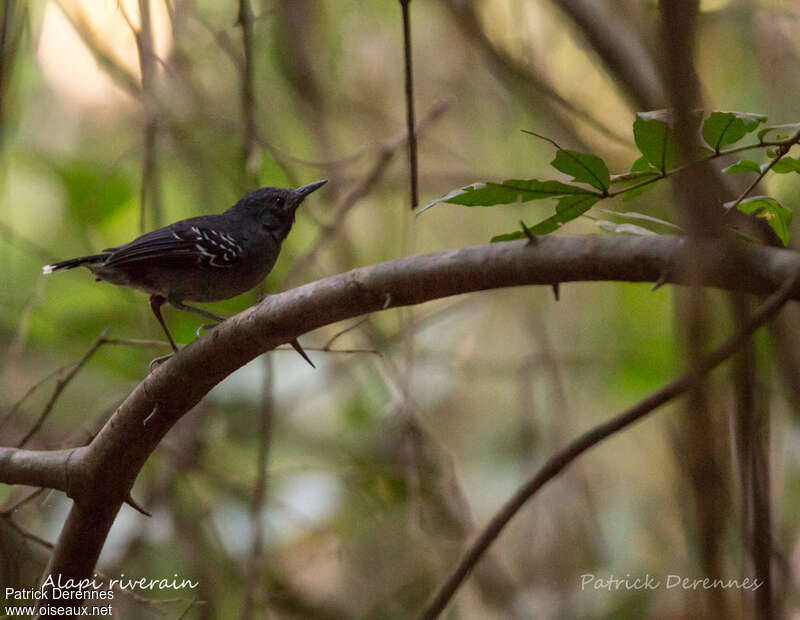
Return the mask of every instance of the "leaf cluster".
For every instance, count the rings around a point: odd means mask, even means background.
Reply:
[[[622,196],[623,200],[629,200],[653,188],[657,181],[671,176],[686,167],[749,149],[763,149],[769,158],[763,165],[749,159],[743,159],[724,169],[725,173],[754,173],[758,175],[745,193],[736,200],[721,205],[727,210],[734,208],[750,216],[764,218],[783,243],[788,244],[792,210],[769,196],[746,196],[767,172],[779,174],[800,173],[800,160],[785,155],[800,138],[800,123],[762,127],[768,117],[752,113],[714,111],[707,115],[702,111],[695,111],[690,116],[691,129],[697,136],[697,144],[688,162],[681,152],[673,114],[667,110],[638,113],[632,127],[635,144],[640,153],[628,172],[612,175],[605,161],[597,155],[562,148],[552,139],[528,132],[555,145],[556,153],[550,164],[555,170],[568,176],[569,180],[512,179],[499,182],[483,182],[460,188],[432,201],[417,212],[424,211],[440,203],[449,203],[472,207],[505,205],[552,198],[556,199],[555,213],[530,227],[493,237],[493,242],[525,238],[528,234],[541,235],[552,233],[565,224],[583,215],[600,201]],[[654,234],[652,230],[636,225],[617,225],[601,220],[600,226],[605,231],[632,234]],[[759,128],[756,143],[732,146]],[[619,215],[636,216],[643,221],[653,221],[652,216],[628,212]],[[656,220],[660,224],[675,228],[670,223]]]

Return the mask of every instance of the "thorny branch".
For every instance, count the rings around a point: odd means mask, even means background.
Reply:
[[[521,242],[488,245],[413,256],[350,271],[266,298],[261,303],[227,320],[207,336],[197,339],[148,376],[129,396],[88,446],[69,450],[37,451],[0,448],[0,482],[60,489],[76,502],[63,528],[47,570],[51,574],[77,579],[92,572],[109,530],[142,465],[171,427],[225,377],[257,356],[314,329],[385,308],[388,293],[393,308],[464,293],[510,286],[601,280],[655,281],[666,271],[683,244],[680,238],[658,237],[635,238],[592,236],[584,237],[544,237],[534,247]],[[771,293],[800,269],[800,256],[795,252],[764,247],[744,247],[740,255],[746,266],[732,264],[725,255],[710,257],[723,267],[711,272],[707,284],[762,294]],[[785,285],[777,299],[800,298],[800,287]],[[680,272],[668,273],[668,282],[685,282]],[[766,320],[766,309],[753,320]]]

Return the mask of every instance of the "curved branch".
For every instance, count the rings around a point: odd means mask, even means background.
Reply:
[[[683,282],[682,275],[674,266],[684,241],[676,237],[637,237],[587,236],[583,237],[544,237],[531,246],[522,242],[487,245],[406,257],[336,275],[272,296],[221,324],[207,335],[194,341],[141,382],[86,448],[73,455],[68,464],[70,495],[75,501],[52,556],[48,573],[78,579],[91,575],[112,522],[145,461],[169,429],[223,379],[254,358],[309,331],[350,318],[392,307],[415,304],[447,296],[510,286],[608,280]],[[720,252],[712,258],[720,267],[706,284],[728,288],[737,287],[758,295],[772,292],[800,267],[800,254],[787,250],[759,247],[742,249],[742,262],[735,263]],[[20,469],[8,466],[16,461],[10,455],[0,461],[0,482],[22,483]],[[35,479],[28,474],[23,483],[58,487],[51,479]],[[25,452],[26,462],[35,463],[37,453]],[[793,287],[791,298],[800,299],[800,287]],[[42,463],[55,453],[38,453]],[[47,468],[30,466],[44,475]]]

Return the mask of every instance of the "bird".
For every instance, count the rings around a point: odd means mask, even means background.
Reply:
[[[283,242],[294,224],[296,210],[308,195],[325,185],[328,180],[322,179],[295,189],[264,187],[248,193],[223,213],[188,218],[144,234],[125,244],[105,249],[101,253],[78,257],[42,266],[43,274],[85,266],[94,274],[96,280],[140,290],[150,295],[150,307],[166,335],[173,352],[178,353],[178,349],[162,316],[161,307],[166,303],[180,310],[191,312],[220,323],[224,318],[183,302],[209,302],[229,299],[252,289],[266,278],[276,262]],[[313,367],[312,362],[295,338],[290,344]]]

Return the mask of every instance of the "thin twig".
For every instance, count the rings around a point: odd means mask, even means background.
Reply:
[[[24,302],[20,310],[16,328],[12,340],[5,353],[2,366],[4,371],[12,365],[14,361],[20,358],[23,352],[29,333],[32,314],[36,306],[41,302],[44,285],[43,275],[37,278],[33,291]]]
[[[159,340],[117,339],[104,337],[107,330],[104,330],[87,352],[76,364],[72,365],[70,373],[58,382],[48,402],[34,427],[17,447],[22,447],[38,429],[43,423],[51,411],[61,393],[74,376],[102,345],[106,344],[128,346],[168,346],[168,343]],[[26,399],[44,383],[51,378],[67,370],[71,366],[63,366],[53,371],[31,387],[26,393],[11,409],[0,422],[1,428]]]
[[[35,490],[26,496],[16,502],[9,507],[0,511],[0,517],[9,517],[16,511],[24,505],[31,501],[44,492],[46,489],[42,487]]]
[[[230,59],[238,70],[243,70],[244,63],[244,59],[240,51],[236,46],[231,38],[224,29],[219,29],[210,24],[197,12],[193,11],[190,16],[210,33],[219,47]]]
[[[578,437],[564,448],[550,457],[533,477],[517,491],[495,515],[468,549],[446,581],[442,584],[419,617],[420,620],[433,620],[441,614],[460,586],[492,543],[525,503],[547,483],[586,451],[623,429],[638,421],[661,406],[690,389],[696,381],[698,374],[703,376],[733,355],[746,343],[751,335],[775,315],[790,298],[800,282],[800,270],[796,270],[782,286],[761,305],[746,325],[726,342],[706,357],[694,368],[652,393],[635,405]]]
[[[358,320],[353,324],[342,329],[333,335],[325,344],[322,348],[323,351],[330,351],[332,343],[347,333],[356,329],[362,325],[369,320],[369,316],[364,316]]]
[[[55,548],[54,544],[25,529],[18,524],[9,516],[4,520],[25,539],[30,540],[50,550]]]
[[[268,356],[265,360],[262,393],[262,401],[259,413],[257,471],[256,479],[253,486],[250,510],[250,520],[252,531],[252,538],[249,555],[245,569],[244,598],[241,615],[242,620],[253,618],[256,593],[260,591],[261,577],[261,567],[263,563],[264,539],[262,520],[262,511],[267,493],[269,448],[271,443],[274,405],[273,407],[273,382],[272,362]]]
[[[18,247],[26,251],[37,255],[49,263],[57,262],[59,258],[47,249],[40,246],[36,243],[22,236],[5,223],[0,222],[0,236],[4,237],[9,243]]]
[[[313,347],[303,346],[304,350],[318,352],[336,354],[371,354],[379,357],[383,357],[383,354],[379,351],[375,349],[363,348],[337,349],[333,349],[321,347]],[[277,347],[273,350],[278,351],[296,351],[290,346],[286,345]]]
[[[94,354],[104,343],[104,338],[107,330],[104,330],[84,355],[63,379],[59,379],[50,398],[33,426],[18,443],[16,447],[21,448],[38,432],[51,412],[57,400],[63,391],[75,376]]]
[[[148,347],[170,347],[169,343],[165,341],[154,339],[139,339],[117,338],[103,338],[103,344]]]
[[[543,135],[530,130],[525,129],[521,129],[520,131],[529,135],[531,135],[549,143],[555,147],[556,149],[561,150],[561,146],[553,139]]]
[[[331,347],[333,343],[342,336],[356,329],[368,321],[370,317],[366,315],[351,325],[344,328],[333,335],[322,348],[323,351],[331,351]],[[385,310],[391,305],[391,295],[387,294],[386,296],[386,300],[382,309]]]
[[[404,54],[405,84],[406,113],[410,179],[410,201],[412,210],[416,208],[419,201],[418,196],[417,143],[415,131],[414,92],[412,59],[411,32],[409,9],[410,0],[399,0],[402,11]]]
[[[753,190],[769,171],[788,153],[792,146],[800,142],[800,129],[790,138],[780,142],[776,149],[776,156],[770,160],[768,164],[763,166],[759,174],[745,189],[732,204],[726,206],[729,212],[733,212]]]
[[[11,70],[15,53],[15,46],[11,45],[8,37],[12,21],[15,17],[16,9],[16,2],[13,0],[6,0],[3,7],[2,18],[0,22],[0,149],[4,143],[6,123],[6,97],[8,90],[9,77]]]
[[[797,142],[794,137],[787,140],[762,142],[738,146],[733,148],[712,153],[695,161],[690,162],[676,168],[662,172],[655,172],[654,177],[643,181],[620,190],[608,192],[608,198],[612,198],[624,193],[632,191],[656,182],[660,180],[677,174],[693,166],[711,161],[724,156],[748,150],[773,146],[779,148],[786,145],[790,140],[793,145]],[[763,177],[763,173],[743,195],[742,200],[750,192],[755,185]],[[772,162],[770,168],[775,164]],[[739,206],[737,202],[734,206]]]
[[[243,62],[240,68],[241,72],[241,106],[243,122],[242,130],[243,134],[243,167],[245,183],[250,189],[257,184],[260,164],[258,157],[258,143],[255,116],[254,71],[253,48],[253,15],[249,0],[239,0],[238,22],[242,32]]]

